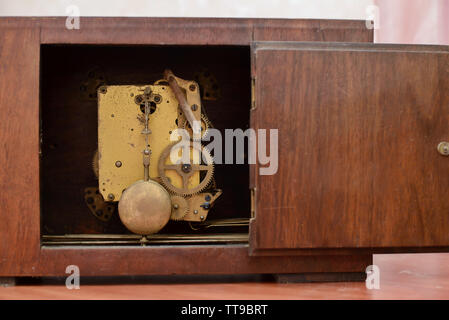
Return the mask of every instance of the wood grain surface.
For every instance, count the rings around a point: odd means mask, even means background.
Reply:
[[[332,41],[373,42],[373,30],[366,28],[365,21],[336,20],[291,19],[213,18],[151,18],[137,17],[133,18],[113,17],[81,17],[79,30],[67,30],[65,17],[35,17],[31,18],[3,17],[0,21],[0,27],[36,27],[41,28],[41,43],[69,43],[78,44],[82,43],[101,44],[147,44],[202,45],[249,45],[253,40],[266,41]]]
[[[0,124],[0,141],[1,145],[0,160],[0,274],[12,269],[19,275],[27,264],[37,261],[39,257],[40,241],[39,162],[39,28],[0,28],[0,110],[2,117]]]
[[[406,251],[413,247],[449,247],[449,204],[445,197],[449,188],[449,159],[436,152],[439,142],[449,140],[449,47],[437,46],[409,46],[366,44],[287,43],[261,43],[255,45],[253,58],[256,82],[256,107],[252,119],[254,127],[264,129],[279,128],[279,171],[273,176],[256,175],[257,198],[256,217],[251,229],[255,233],[251,245],[256,249],[333,248],[379,248],[398,247]]]
[[[81,278],[80,285],[80,290],[68,290],[65,286],[65,278],[57,279],[45,279],[41,281],[22,281],[15,287],[0,288],[0,299],[93,299],[146,299],[205,300],[209,299],[236,300],[263,300],[267,299],[284,300],[311,299],[449,299],[449,254],[399,254],[395,255],[374,255],[374,263],[380,268],[380,289],[368,290],[364,282],[313,283],[283,284],[272,281],[268,277],[240,276],[231,275],[225,276],[169,276],[155,277],[109,278]]]

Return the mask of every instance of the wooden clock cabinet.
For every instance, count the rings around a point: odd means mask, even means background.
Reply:
[[[447,47],[373,44],[373,32],[363,21],[258,19],[146,18],[80,18],[80,29],[67,30],[64,18],[0,18],[0,21],[0,182],[0,277],[64,276],[68,265],[78,265],[82,276],[164,275],[185,274],[300,274],[300,280],[361,280],[375,253],[448,251],[449,245],[449,201],[445,198],[449,189],[449,148],[439,145],[449,140],[449,59]],[[163,241],[124,243],[106,237],[113,234],[129,235],[114,216],[109,224],[94,218],[83,203],[83,188],[94,182],[89,162],[97,140],[95,97],[89,95],[90,86],[104,82],[109,84],[140,83],[151,80],[168,67],[188,78],[203,67],[214,75],[220,88],[221,100],[207,102],[209,115],[220,130],[226,128],[279,129],[279,160],[277,174],[259,175],[259,165],[224,166],[216,171],[224,192],[217,218],[246,218],[250,226],[228,231],[222,241]],[[186,231],[176,228],[167,232],[177,235]],[[89,241],[75,235],[93,235]]]

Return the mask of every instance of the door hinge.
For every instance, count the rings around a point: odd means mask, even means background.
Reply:
[[[256,109],[255,94],[255,78],[251,78],[251,110],[255,110]]]
[[[250,198],[251,204],[250,202],[251,208],[251,218],[255,218],[255,214],[256,198],[256,189],[255,187],[250,189],[250,194],[251,200]]]

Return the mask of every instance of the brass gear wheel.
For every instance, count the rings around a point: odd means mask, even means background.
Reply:
[[[209,120],[206,116],[205,114],[201,114],[201,138],[199,139],[198,138],[194,139],[193,135],[193,131],[189,123],[185,117],[184,118],[181,124],[181,128],[187,130],[192,140],[196,140],[200,140],[207,136],[209,130],[212,126]]]
[[[198,143],[190,144],[190,148],[200,151],[201,155],[200,158],[206,163],[202,164],[185,164],[181,163],[171,164],[166,164],[166,162],[169,158],[172,150],[176,150],[183,147],[179,142],[175,142],[166,147],[163,152],[162,152],[158,162],[158,171],[161,182],[171,193],[184,196],[187,196],[201,192],[207,187],[208,187],[213,177],[214,166],[212,157],[207,149],[203,147]],[[183,186],[179,188],[173,185],[165,173],[166,170],[174,170],[181,177]],[[188,187],[189,178],[197,171],[204,172],[206,173],[202,177],[200,173],[200,182],[197,186],[190,188]]]
[[[171,195],[172,208],[171,215],[170,219],[176,221],[183,220],[183,218],[187,215],[189,211],[189,207],[188,202],[184,197],[175,195]]]

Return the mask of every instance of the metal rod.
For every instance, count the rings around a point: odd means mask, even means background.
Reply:
[[[185,116],[191,127],[193,131],[194,135],[201,135],[201,127],[200,122],[195,117],[183,93],[180,88],[172,71],[168,69],[164,71],[164,77],[168,82],[170,87],[173,91]]]
[[[146,97],[145,104],[145,127],[143,131],[142,132],[145,136],[145,144],[146,142],[145,148],[143,152],[144,177],[144,181],[149,181],[150,178],[149,173],[150,157],[151,151],[149,148],[149,135],[151,132],[149,129],[148,120],[149,122],[149,111],[150,113],[148,100],[149,92]]]
[[[77,235],[43,236],[41,244],[50,246],[59,245],[127,245],[142,245],[140,236],[128,235],[92,235],[81,234]],[[171,244],[182,243],[186,244],[201,243],[248,243],[248,233],[240,234],[218,234],[196,235],[181,235],[177,234],[169,235],[160,234],[148,236],[146,238],[145,245],[157,244]]]

